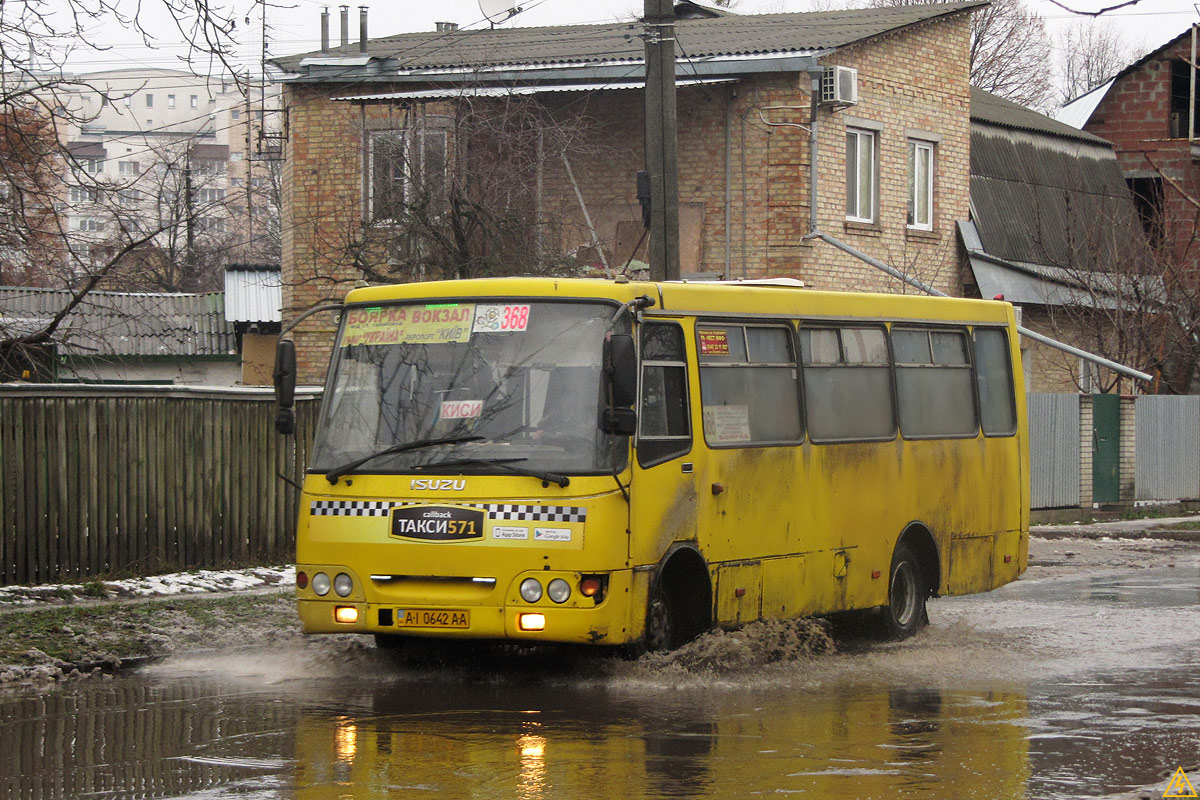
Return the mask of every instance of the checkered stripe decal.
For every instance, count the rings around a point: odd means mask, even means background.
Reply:
[[[387,516],[393,504],[386,501],[313,501],[310,508],[310,515],[315,516]]]
[[[587,509],[583,507],[543,506],[537,506],[506,504],[491,504],[486,506],[489,518],[494,520],[567,523],[574,522],[585,522]]]
[[[462,504],[463,507],[485,510],[491,520],[539,522],[582,523],[586,521],[587,507],[547,506],[508,504]],[[311,516],[387,516],[392,508],[422,504],[407,502],[373,501],[312,501],[310,509]]]

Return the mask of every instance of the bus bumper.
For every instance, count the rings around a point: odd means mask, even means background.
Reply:
[[[453,603],[413,604],[377,603],[358,599],[298,598],[298,610],[304,634],[340,633],[389,634],[427,638],[435,638],[620,645],[632,640],[637,632],[630,629],[631,570],[611,572],[603,601],[595,605],[556,605],[544,597],[539,603],[527,603],[513,597],[502,605],[474,605]],[[340,621],[348,615],[337,610],[353,608],[354,622]]]

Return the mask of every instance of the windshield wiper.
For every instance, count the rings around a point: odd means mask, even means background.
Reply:
[[[463,435],[461,436],[419,440],[395,445],[340,466],[326,473],[327,480],[332,484],[336,484],[341,477],[373,459],[388,455],[442,445],[456,444],[483,440],[487,437],[476,435]]]
[[[513,474],[528,476],[540,479],[545,483],[553,482],[564,488],[571,482],[567,476],[547,471],[517,467],[512,466],[513,463],[526,461],[526,458],[483,459],[471,458],[463,458],[417,465],[411,469],[429,469],[441,467],[451,467],[476,465],[483,466],[494,466]]]

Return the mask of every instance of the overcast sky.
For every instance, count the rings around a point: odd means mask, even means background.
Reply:
[[[411,31],[433,31],[437,21],[457,22],[463,28],[480,28],[488,25],[477,0],[377,0],[373,4],[368,1],[370,38]],[[180,55],[184,50],[177,33],[161,25],[157,46],[148,48],[133,36],[112,25],[96,25],[91,38],[110,47],[104,54],[77,53],[69,65],[76,70],[117,69],[138,66],[181,68]],[[1183,0],[1142,0],[1135,6],[1105,15],[1129,44],[1140,47],[1139,54],[1163,44],[1200,19],[1194,3]],[[338,5],[314,0],[268,0],[276,5],[268,10],[268,54],[273,57],[318,49],[320,9],[330,8],[332,37],[337,42]],[[522,4],[525,10],[504,25],[586,24],[632,19],[644,8],[640,0],[529,0]],[[261,49],[261,5],[255,0],[234,0],[227,4],[237,9],[245,63],[254,64]],[[739,13],[762,13],[811,10],[813,0],[739,0],[733,7]],[[1044,16],[1052,29],[1079,19],[1045,0],[1027,0]],[[1118,0],[1066,0],[1074,9],[1095,10],[1114,3]],[[351,40],[358,40],[358,3],[350,5]],[[143,0],[143,8],[152,8],[156,0]],[[482,0],[494,4],[501,0]]]

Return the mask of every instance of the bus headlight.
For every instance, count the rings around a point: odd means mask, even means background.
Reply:
[[[570,585],[563,579],[557,578],[549,582],[547,589],[547,596],[554,602],[560,604],[564,602],[570,597],[571,591]]]
[[[530,603],[534,603],[541,599],[543,590],[541,585],[535,578],[526,578],[520,585],[520,593],[523,599]]]
[[[313,592],[319,596],[325,596],[330,591],[331,583],[329,576],[323,572],[318,572],[312,578],[311,584]]]
[[[341,597],[347,597],[353,592],[353,581],[347,573],[339,573],[335,578],[333,582],[334,591]]]

